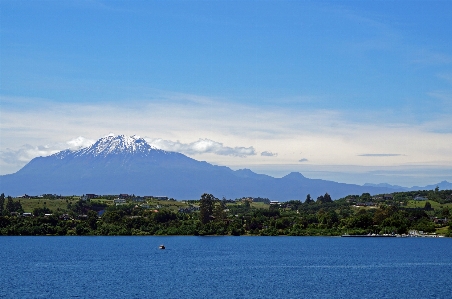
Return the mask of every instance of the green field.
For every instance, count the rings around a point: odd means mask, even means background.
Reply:
[[[78,198],[68,199],[60,199],[28,198],[17,198],[13,201],[20,201],[24,212],[32,212],[36,208],[42,208],[46,207],[53,211],[67,211],[67,207],[69,203],[75,204],[78,200]]]
[[[171,211],[176,212],[181,208],[185,208],[189,206],[189,205],[182,201],[176,201],[156,200],[148,200],[146,203],[150,205],[151,209],[152,207],[157,208],[157,206]]]
[[[446,235],[448,232],[448,228],[450,227],[446,226],[444,227],[436,228],[436,234],[442,235]]]
[[[79,197],[75,197],[73,198],[56,199],[36,198],[14,198],[13,201],[20,201],[24,212],[32,212],[36,208],[42,208],[46,207],[55,212],[59,211],[63,212],[67,211],[68,204],[74,205],[79,201]],[[175,201],[153,200],[148,200],[146,203],[152,208],[162,208],[170,210],[176,212],[180,208],[188,207],[187,203],[180,201]],[[108,205],[112,205],[113,201],[109,199],[98,198],[90,201],[93,203],[105,203]],[[141,201],[139,204],[137,201],[137,205],[142,204]]]
[[[407,203],[406,208],[424,208],[426,202],[430,202],[432,208],[436,210],[436,209],[440,209],[443,207],[448,207],[450,210],[452,207],[452,203],[442,204],[439,203],[434,201],[429,200],[425,201],[421,201],[409,200]]]
[[[252,202],[251,205],[251,207],[258,209],[269,209],[269,207],[270,205],[263,202]]]

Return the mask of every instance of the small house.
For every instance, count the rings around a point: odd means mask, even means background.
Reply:
[[[117,205],[121,205],[126,203],[126,200],[122,198],[116,198],[118,199],[114,199],[114,204]]]

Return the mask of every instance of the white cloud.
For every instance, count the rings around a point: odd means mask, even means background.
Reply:
[[[262,153],[261,151],[261,156],[267,156],[271,157],[273,156],[277,156],[277,153],[273,153],[269,151],[263,151]]]
[[[173,142],[175,141],[166,140],[160,139],[162,138],[154,139],[146,138],[146,140],[149,144],[161,149],[168,151],[173,151],[182,153],[190,155],[200,154],[211,153],[218,155],[230,156],[243,157],[254,155],[256,155],[256,150],[252,147],[228,147],[223,145],[223,143],[218,142],[208,139],[200,139],[197,141],[189,143],[182,143],[179,141]]]
[[[81,136],[80,136],[76,138],[66,142],[66,143],[69,147],[68,148],[73,150],[82,148],[87,147],[91,145],[96,141],[94,140],[85,138]]]
[[[13,149],[7,148],[3,150],[0,150],[0,166],[2,170],[2,174],[12,173],[18,170],[31,160],[36,157],[41,156],[47,156],[55,153],[60,150],[49,146],[33,146],[29,144],[26,144],[17,149]]]
[[[7,171],[10,169],[18,170],[35,157],[52,155],[62,150],[68,149],[75,150],[90,146],[96,141],[81,136],[62,143],[55,143],[48,145],[39,145],[35,146],[28,144],[23,145],[15,150],[8,148],[4,150],[0,150],[0,166]],[[211,154],[224,156],[243,157],[256,155],[256,151],[252,146],[248,147],[232,147],[224,146],[223,143],[207,139],[200,139],[194,142],[188,143],[184,143],[177,141],[166,140],[159,138],[155,139],[149,138],[145,138],[149,144],[161,149],[168,151],[173,151],[183,153],[188,155]],[[105,136],[114,136],[115,134],[111,133]]]
[[[7,148],[8,149],[0,151],[0,157],[4,162],[9,163],[17,163],[14,161],[23,162],[29,162],[32,158],[40,156],[47,156],[55,153],[60,150],[47,145],[41,146],[33,146],[29,144],[26,144],[15,150]]]
[[[88,139],[80,136],[63,143],[56,143],[45,145],[35,145],[25,144],[21,146],[17,149],[13,149],[7,148],[4,150],[0,150],[0,164],[1,168],[17,170],[22,167],[31,160],[36,157],[43,157],[51,155],[56,153],[62,150],[68,149],[75,150],[88,146],[94,143],[94,140]]]
[[[133,101],[126,104],[82,104],[52,103],[39,99],[22,100],[21,109],[8,108],[15,104],[14,98],[2,98],[1,141],[0,174],[15,172],[19,167],[8,164],[5,155],[13,155],[23,161],[35,155],[45,155],[61,149],[90,143],[82,140],[72,140],[70,144],[63,141],[69,136],[83,136],[88,140],[96,140],[107,132],[130,135],[151,136],[148,140],[155,146],[167,150],[177,151],[189,155],[203,155],[203,159],[210,163],[237,168],[255,168],[267,163],[266,170],[294,163],[300,167],[336,165],[379,167],[393,167],[407,165],[452,166],[452,134],[450,130],[452,123],[447,109],[439,111],[433,116],[414,121],[403,115],[396,117],[376,117],[387,114],[382,111],[352,111],[316,110],[282,105],[261,107],[199,97],[172,95],[165,101]],[[358,157],[359,154],[403,153],[399,156]],[[62,144],[65,146],[55,146],[22,148],[22,144]],[[278,153],[277,157],[269,159],[263,152]],[[299,162],[301,151],[309,163]]]

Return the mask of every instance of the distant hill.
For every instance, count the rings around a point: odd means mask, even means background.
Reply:
[[[76,151],[65,150],[50,156],[35,158],[16,173],[0,176],[0,191],[8,195],[16,196],[24,194],[37,195],[48,193],[68,195],[80,195],[88,193],[103,194],[115,194],[126,193],[138,195],[168,196],[177,199],[199,199],[202,193],[210,193],[220,198],[224,197],[233,199],[246,196],[266,198],[283,201],[295,199],[304,201],[308,193],[314,199],[328,192],[334,200],[348,195],[365,193],[378,194],[407,190],[399,186],[367,184],[363,186],[306,178],[302,174],[293,172],[282,178],[275,178],[267,175],[257,174],[248,169],[234,171],[227,167],[214,165],[192,159],[180,153],[164,151],[151,146],[144,139],[134,136],[108,136],[100,139],[90,146]],[[442,189],[452,189],[451,183],[441,182],[438,186]],[[437,185],[424,187],[413,187],[417,190],[434,189]]]
[[[429,185],[423,187],[415,186],[410,188],[409,187],[407,191],[426,190],[432,190],[436,188],[437,187],[441,190],[451,190],[452,188],[452,183],[450,183],[446,181],[443,181],[437,184]]]
[[[362,186],[369,187],[374,187],[385,188],[397,190],[407,190],[409,189],[401,186],[395,185],[391,185],[386,183],[374,184],[368,183],[366,183]]]

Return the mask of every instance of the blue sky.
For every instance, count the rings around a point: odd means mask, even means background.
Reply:
[[[15,172],[34,156],[47,155],[64,148],[85,145],[109,133],[139,135],[160,148],[180,151],[194,158],[237,169],[246,167],[260,173],[281,176],[297,170],[306,176],[352,183],[385,182],[407,186],[429,184],[452,179],[452,21],[452,2],[448,1],[2,1],[0,13],[0,81],[1,113],[0,174]]]

